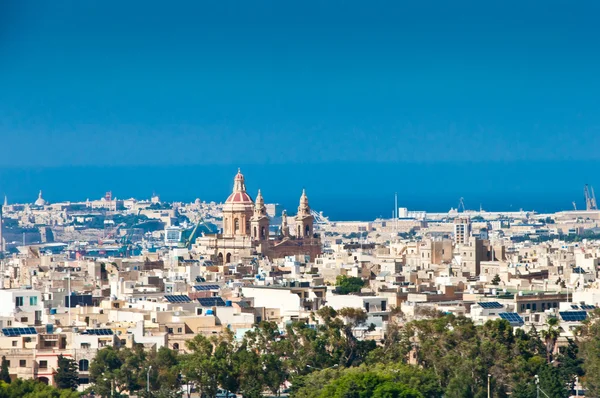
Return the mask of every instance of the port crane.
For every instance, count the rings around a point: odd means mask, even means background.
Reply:
[[[200,225],[204,225],[210,232],[211,228],[205,222],[203,217],[200,217],[194,228],[189,236],[186,237],[183,242],[180,243],[179,247],[184,248],[190,249],[196,238],[196,234],[198,229]]]
[[[464,198],[462,196],[459,200],[458,209],[457,207],[457,212],[461,212],[461,207],[463,214],[466,211],[464,202]]]
[[[586,210],[597,210],[598,208],[597,209],[596,199],[593,187],[588,187],[587,183],[584,187],[584,193],[586,205]]]

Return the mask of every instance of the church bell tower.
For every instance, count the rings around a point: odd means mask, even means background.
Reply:
[[[262,196],[261,191],[259,190],[256,198],[254,207],[254,211],[253,215],[251,219],[251,236],[253,240],[258,241],[264,241],[269,239],[269,218],[267,215],[266,208],[264,204],[264,200]]]
[[[311,210],[309,206],[308,198],[304,189],[300,198],[300,203],[298,208],[298,212],[296,216],[296,229],[297,227],[296,235],[298,239],[307,238],[313,238],[313,227],[314,219],[311,213]]]

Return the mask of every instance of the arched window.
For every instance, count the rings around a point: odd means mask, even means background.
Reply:
[[[173,345],[173,349],[175,350],[179,350],[179,345],[178,343],[174,343]]]
[[[297,236],[298,238],[302,238],[302,230],[300,225],[299,224],[298,229]]]
[[[305,235],[306,237],[310,237],[310,226],[308,225],[306,225],[305,230]]]
[[[239,232],[240,225],[239,220],[240,219],[236,218],[234,220],[234,232],[237,233]]]
[[[253,235],[256,239],[257,235],[258,237],[256,225],[253,230]]]
[[[88,371],[89,367],[89,362],[87,359],[83,359],[79,361],[79,371]]]
[[[231,261],[231,253],[227,253],[226,258],[226,262],[228,265]]]
[[[266,239],[266,233],[264,225],[262,228],[261,226],[261,237],[262,239]]]

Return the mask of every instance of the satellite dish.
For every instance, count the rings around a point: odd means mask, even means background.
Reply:
[[[62,332],[62,328],[58,328],[58,330],[57,328],[55,332],[57,333],[61,333]]]
[[[50,318],[51,320],[55,320],[56,318],[56,316],[55,315],[51,315]]]

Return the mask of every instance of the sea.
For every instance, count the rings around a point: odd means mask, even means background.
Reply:
[[[143,165],[32,167],[0,167],[0,201],[5,194],[9,203],[33,203],[41,190],[47,202],[96,200],[110,191],[113,197],[147,199],[156,194],[164,201],[177,201],[190,202],[198,198],[204,201],[223,202],[231,192],[234,177],[239,167],[244,175],[248,192],[253,198],[260,188],[266,203],[278,203],[291,214],[295,214],[302,190],[306,189],[311,207],[333,220],[357,220],[366,221],[381,217],[391,217],[394,210],[394,198],[397,193],[399,207],[430,212],[446,212],[452,208],[457,208],[462,197],[467,210],[516,211],[520,209],[545,213],[571,209],[585,207],[583,188],[585,184],[600,183],[598,173],[600,162],[499,162],[477,163],[462,162],[452,163],[325,163],[320,164],[178,165],[159,166]]]

